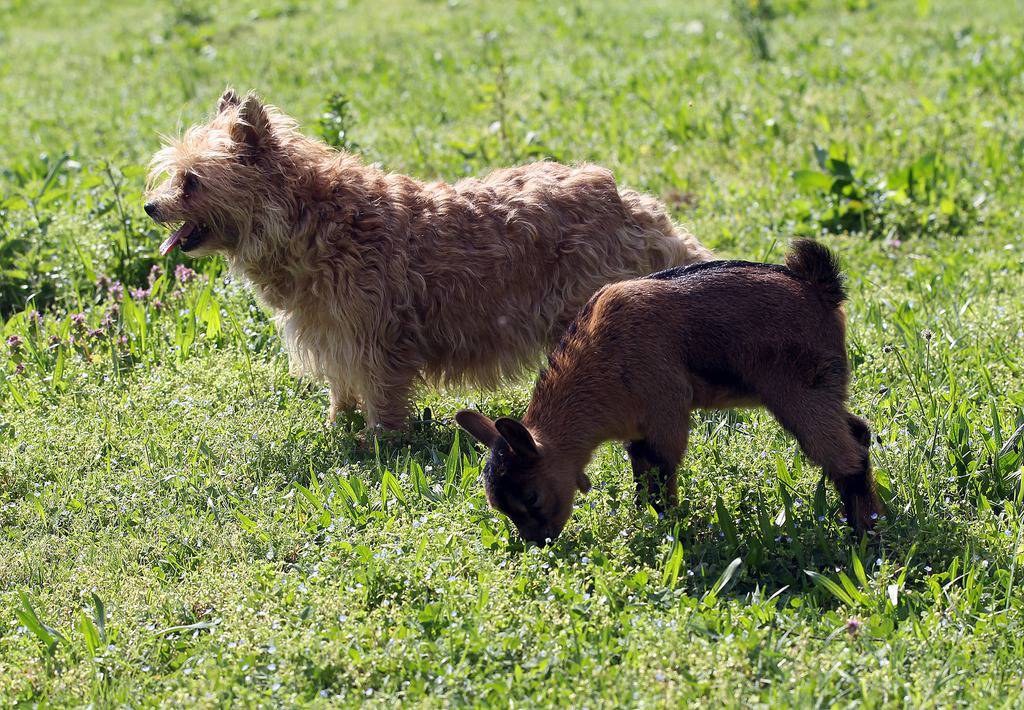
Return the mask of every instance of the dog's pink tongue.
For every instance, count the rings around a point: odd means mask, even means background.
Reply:
[[[187,222],[172,233],[161,245],[159,250],[162,257],[174,249],[180,242],[188,237],[195,228],[193,224]]]

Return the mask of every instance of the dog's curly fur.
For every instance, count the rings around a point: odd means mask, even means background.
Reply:
[[[331,391],[330,419],[341,410],[364,404],[369,425],[397,429],[407,425],[412,390],[418,382],[469,383],[487,387],[533,363],[542,349],[555,343],[581,306],[604,284],[712,257],[694,236],[677,229],[658,200],[617,186],[610,171],[590,164],[572,167],[544,161],[454,183],[427,183],[381,170],[300,133],[296,122],[251,93],[242,99],[230,89],[220,99],[216,115],[206,124],[192,127],[157,153],[152,161],[147,210],[160,223],[194,225],[193,237],[183,247],[191,254],[225,253],[232,270],[250,280],[260,300],[273,310],[287,344],[294,371],[326,379]]]

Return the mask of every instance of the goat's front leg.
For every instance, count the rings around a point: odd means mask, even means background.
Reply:
[[[678,463],[678,458],[670,458],[660,452],[647,439],[627,442],[626,449],[631,461],[636,489],[636,504],[641,508],[649,502],[660,515],[678,503],[676,470]]]
[[[655,481],[654,474],[656,465],[652,458],[651,452],[645,440],[637,440],[625,442],[625,448],[630,459],[636,488],[635,499],[637,507],[642,509],[649,502],[657,508],[658,503],[654,494],[655,488]]]
[[[631,460],[637,491],[637,505],[650,501],[659,514],[678,504],[677,480],[677,468],[687,448],[690,414],[687,410],[679,421],[664,420],[647,428],[645,439],[628,442],[626,448]]]

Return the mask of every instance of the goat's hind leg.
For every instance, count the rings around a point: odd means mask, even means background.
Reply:
[[[795,392],[765,403],[786,430],[795,436],[806,455],[823,469],[838,491],[849,523],[857,533],[861,533],[873,528],[881,507],[874,484],[869,455],[870,431],[866,422],[847,411],[841,402],[824,392],[805,390]]]
[[[851,433],[861,446],[865,448],[869,448],[871,444],[871,433],[867,421],[849,412],[846,419]]]

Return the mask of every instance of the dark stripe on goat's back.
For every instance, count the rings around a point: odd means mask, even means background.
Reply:
[[[773,271],[795,278],[800,278],[784,265],[745,261],[741,260],[720,260],[716,261],[701,262],[685,266],[675,267],[648,275],[641,278],[653,280],[670,280],[683,278],[708,272],[744,268],[749,268]]]

